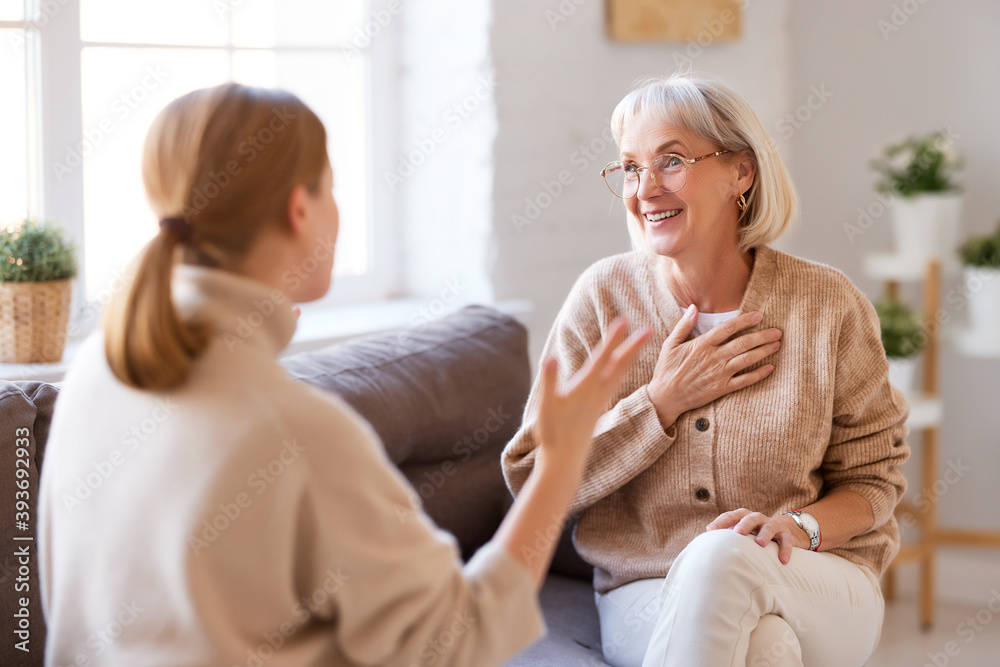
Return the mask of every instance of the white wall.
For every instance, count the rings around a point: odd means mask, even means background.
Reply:
[[[892,140],[949,126],[959,135],[955,144],[967,162],[959,178],[966,188],[961,234],[982,233],[992,228],[1000,217],[1000,23],[1000,4],[993,0],[962,0],[954,2],[844,0],[833,11],[829,3],[796,2],[791,10],[791,99],[804,101],[811,86],[824,86],[833,95],[792,135],[793,175],[803,201],[803,223],[791,239],[796,253],[840,267],[873,299],[881,293],[881,286],[864,275],[861,264],[866,253],[892,250],[888,213],[876,218],[864,235],[849,241],[843,225],[858,223],[858,207],[865,209],[877,201],[873,187],[875,176],[867,164],[882,145]],[[1000,360],[978,360],[960,356],[945,346],[941,367],[945,408],[940,457],[943,469],[949,460],[972,468],[940,498],[940,521],[953,526],[1000,529],[1000,485],[995,481],[1000,467]],[[915,454],[906,470],[913,492],[919,491],[920,438],[909,438]],[[945,302],[950,320],[964,324],[966,312]],[[920,291],[912,287],[904,293],[916,303]],[[945,296],[957,283],[951,279],[944,286]]]

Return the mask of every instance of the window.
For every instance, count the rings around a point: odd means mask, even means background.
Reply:
[[[32,67],[37,61],[33,51],[37,45],[24,18],[24,3],[20,0],[0,0],[0,89],[4,103],[0,105],[0,127],[5,129],[0,135],[0,227],[36,213],[37,189],[38,179],[33,177],[36,153],[30,128],[37,114]]]
[[[357,28],[366,20],[366,0],[174,0],[168,3],[151,0],[60,0],[44,3],[0,0],[0,37],[22,48],[0,48],[0,89],[7,104],[0,105],[2,135],[0,147],[0,224],[33,214],[62,223],[82,246],[78,295],[91,304],[105,303],[127,273],[127,264],[158,229],[145,199],[140,166],[142,143],[152,119],[171,100],[191,90],[231,80],[252,85],[275,86],[291,90],[319,114],[327,129],[342,225],[337,250],[334,287],[325,301],[347,301],[386,296],[394,284],[392,256],[375,253],[373,222],[379,207],[372,161],[372,110],[382,82],[372,80],[377,67],[376,41],[354,44]],[[32,71],[40,71],[40,105],[32,105]],[[33,164],[41,161],[40,178],[31,178]],[[33,20],[25,22],[24,6],[34,10]]]

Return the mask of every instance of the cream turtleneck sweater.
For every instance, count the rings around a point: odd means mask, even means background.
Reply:
[[[295,332],[296,317],[283,294],[258,282],[217,269],[180,265],[174,270],[174,299],[184,317],[200,313],[214,320],[215,338],[180,389],[167,392],[137,391],[118,382],[108,368],[100,332],[84,343],[69,371],[56,406],[42,474],[40,521],[43,602],[48,624],[47,665],[268,665],[496,665],[540,636],[544,628],[529,572],[496,544],[486,544],[464,568],[455,541],[420,512],[401,517],[395,508],[411,506],[412,490],[387,457],[372,428],[339,398],[291,380],[275,360]]]

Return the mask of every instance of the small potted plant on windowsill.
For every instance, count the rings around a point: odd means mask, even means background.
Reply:
[[[965,290],[969,303],[971,328],[983,336],[1000,339],[1000,222],[992,235],[975,236],[970,238],[958,248],[958,253],[964,266]]]
[[[922,265],[930,259],[940,257],[943,249],[955,247],[958,240],[958,225],[961,212],[961,188],[953,179],[954,174],[961,166],[962,160],[954,148],[950,132],[940,131],[921,137],[910,137],[885,147],[880,157],[872,161],[872,167],[883,176],[876,186],[877,191],[893,196],[889,208],[898,254]]]
[[[927,337],[921,326],[920,318],[909,306],[896,298],[886,295],[874,304],[880,321],[882,342],[889,362],[889,381],[909,397],[914,397],[918,354],[927,341]]]
[[[67,240],[62,230],[56,226],[28,221],[0,229],[0,361],[11,363],[44,363],[60,361],[65,347],[72,294],[72,279],[78,274],[74,243]]]

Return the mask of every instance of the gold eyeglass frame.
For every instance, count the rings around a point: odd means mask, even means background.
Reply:
[[[673,191],[667,190],[661,187],[656,178],[652,178],[652,182],[657,189],[669,194],[680,191],[686,185],[687,179],[687,171],[690,166],[699,161],[727,153],[734,152],[730,150],[723,150],[693,158],[686,158],[675,153],[665,153],[654,158],[653,163],[654,163],[666,157],[675,157],[682,161],[685,165],[684,177],[684,184],[679,188]],[[624,167],[627,163],[619,160],[610,162],[601,170],[601,175],[609,189],[616,196],[622,199],[629,199],[637,195],[641,182],[641,172],[644,170],[649,171],[649,167],[645,167],[639,166],[635,167],[637,176],[636,181],[636,191],[631,195],[627,197],[618,194],[613,189],[607,178],[607,170],[615,166],[620,166]]]

